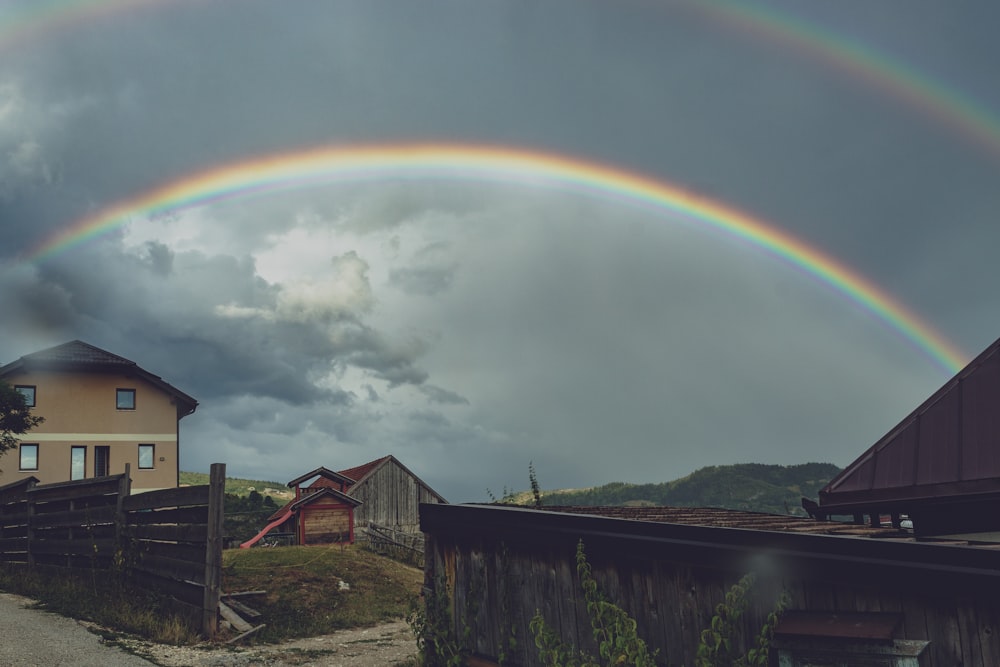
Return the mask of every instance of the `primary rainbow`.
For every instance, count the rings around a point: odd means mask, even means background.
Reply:
[[[77,221],[27,255],[28,261],[41,262],[141,217],[202,206],[216,201],[278,191],[342,183],[385,181],[391,179],[437,179],[512,182],[532,186],[553,187],[620,201],[693,222],[707,229],[748,243],[797,268],[859,305],[930,357],[944,371],[953,375],[969,357],[866,278],[776,227],[726,205],[636,173],[561,155],[498,146],[437,144],[398,144],[324,148],[265,156],[196,173],[115,204]]]

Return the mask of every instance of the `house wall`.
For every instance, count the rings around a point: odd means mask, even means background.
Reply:
[[[758,571],[758,582],[734,642],[743,646],[761,628],[781,589],[791,596],[790,609],[827,612],[891,612],[903,615],[897,638],[930,641],[920,664],[924,667],[951,667],[955,665],[1000,665],[1000,596],[996,595],[996,582],[986,579],[979,591],[970,580],[957,587],[914,572],[910,575],[908,564],[899,563],[891,580],[882,581],[856,565],[827,572],[824,567],[764,557],[762,548],[749,557],[719,556],[725,547],[702,550],[681,545],[649,542],[639,549],[608,532],[591,532],[585,539],[585,549],[602,592],[637,620],[638,634],[659,654],[658,665],[694,665],[700,631],[709,627],[715,606],[724,600],[727,590],[748,571]],[[468,524],[426,532],[425,585],[432,595],[446,595],[458,637],[469,627],[471,648],[480,656],[495,661],[506,652],[505,664],[542,665],[528,625],[537,609],[566,642],[597,653],[576,568],[576,536],[569,531],[559,535],[533,531],[525,520],[521,530],[491,523],[488,516],[479,528]],[[716,566],[725,560],[730,567]],[[827,538],[836,541],[852,538]]]
[[[362,527],[370,522],[404,532],[415,533],[419,532],[419,504],[424,503],[439,503],[439,498],[394,461],[390,459],[371,473],[367,478],[350,489],[349,494],[363,503],[355,511],[355,520]]]
[[[126,463],[130,464],[133,492],[176,487],[178,475],[178,428],[177,407],[167,393],[139,378],[116,374],[48,372],[11,374],[4,380],[12,385],[32,385],[36,387],[36,405],[32,411],[46,421],[23,436],[22,443],[38,443],[38,470],[19,470],[19,456],[17,447],[0,456],[0,485],[17,481],[33,474],[43,484],[70,480],[71,446],[86,446],[86,479],[94,476],[95,446],[109,446],[109,474],[123,474]],[[135,410],[116,409],[116,392],[118,388],[135,388]],[[138,444],[154,444],[153,469],[139,469]]]

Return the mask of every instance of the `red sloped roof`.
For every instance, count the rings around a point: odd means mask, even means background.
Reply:
[[[390,459],[392,455],[387,455],[364,464],[348,469],[339,471],[339,474],[355,480],[355,483],[359,482],[367,475],[384,462]]]

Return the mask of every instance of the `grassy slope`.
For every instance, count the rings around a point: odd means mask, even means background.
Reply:
[[[356,545],[333,547],[306,546],[226,550],[223,559],[223,591],[228,592],[266,590],[266,595],[246,599],[247,603],[263,613],[267,627],[260,632],[260,640],[269,641],[325,634],[338,629],[373,625],[383,621],[404,617],[418,599],[423,580],[423,571],[383,557]],[[344,581],[350,589],[340,590],[339,581]]]

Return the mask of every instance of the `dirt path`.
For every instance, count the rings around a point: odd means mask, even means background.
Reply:
[[[391,667],[401,664],[416,664],[409,661],[416,656],[416,643],[410,628],[403,620],[368,628],[347,630],[324,636],[295,640],[277,645],[264,645],[225,647],[212,646],[174,647],[133,640],[118,640],[120,647],[164,667],[205,667],[246,665],[340,667]]]

